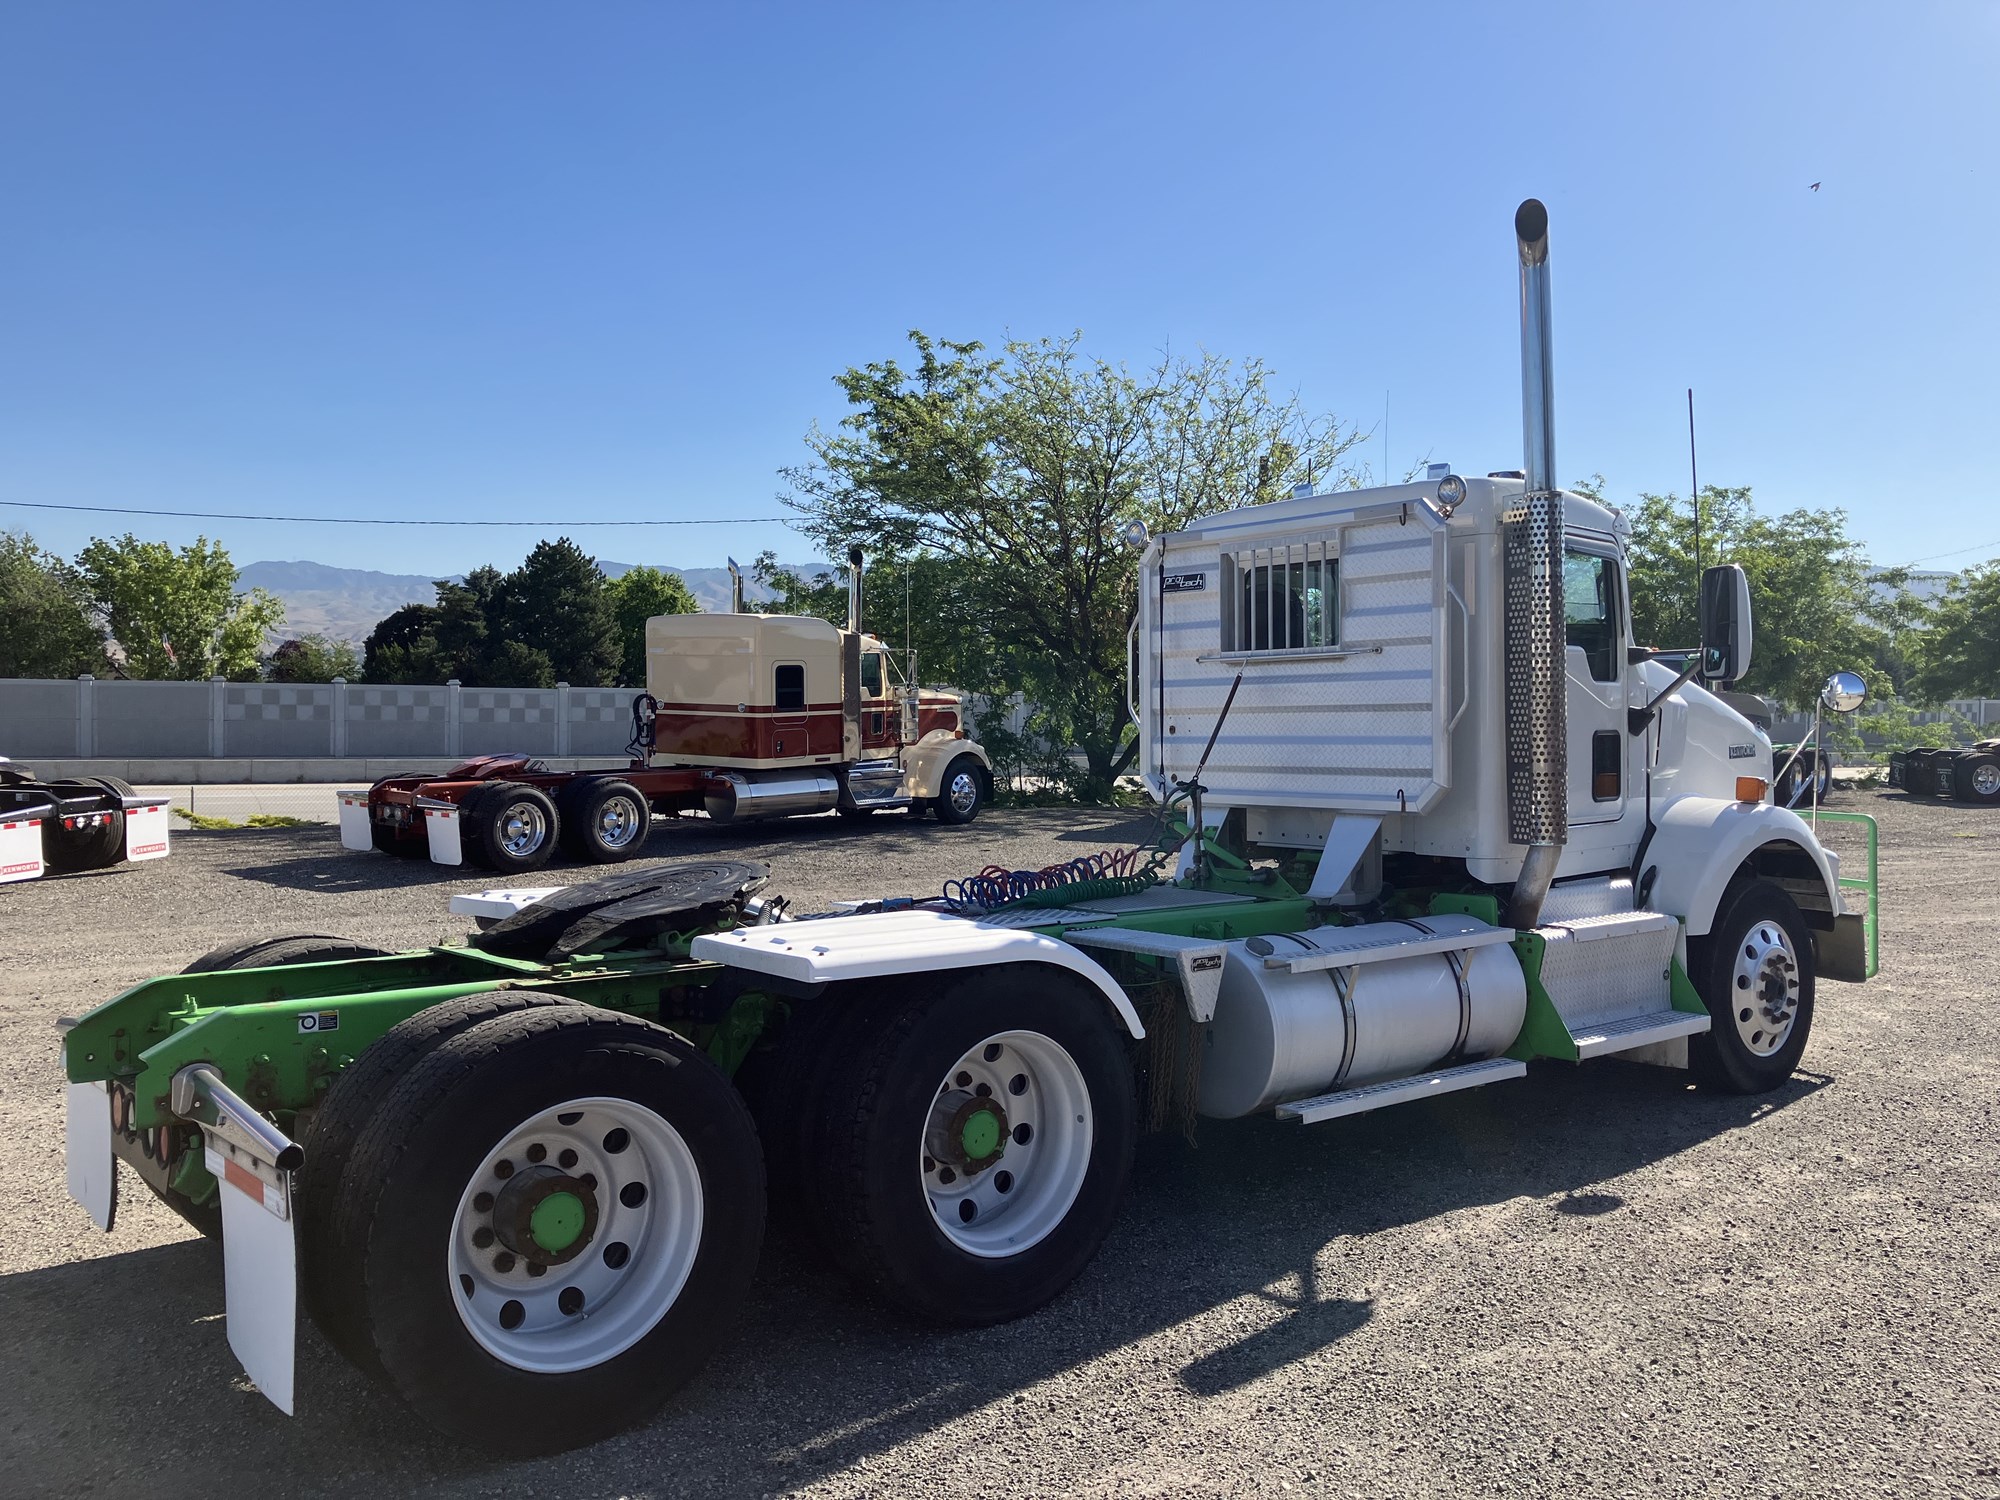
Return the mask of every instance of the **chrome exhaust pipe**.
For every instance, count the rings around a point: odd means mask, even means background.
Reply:
[[[744,580],[740,567],[731,556],[727,561],[727,567],[731,580],[731,614],[741,614],[745,612]]]
[[[1505,722],[1509,841],[1528,846],[1506,915],[1506,925],[1525,930],[1537,925],[1567,834],[1567,740],[1565,635],[1562,603],[1563,501],[1556,485],[1553,451],[1552,331],[1547,210],[1539,200],[1522,202],[1515,220],[1520,271],[1525,494],[1503,517]]]
[[[853,545],[848,550],[849,578],[849,602],[848,631],[860,634],[862,627],[864,553],[858,545]]]

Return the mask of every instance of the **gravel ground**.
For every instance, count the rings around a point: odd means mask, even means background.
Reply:
[[[180,835],[167,862],[0,889],[0,1124],[19,1147],[0,1158],[0,1491],[23,1496],[90,1492],[611,1496],[924,1495],[2000,1495],[2000,1146],[2000,1014],[1982,995],[2000,862],[2000,821],[1982,810],[1867,793],[1842,799],[1882,820],[1885,972],[1868,987],[1826,985],[1805,1072],[1754,1099],[1704,1096],[1663,1071],[1615,1063],[1535,1066],[1528,1080],[1308,1129],[1263,1119],[1203,1127],[1199,1147],[1149,1142],[1124,1216],[1089,1273],[1040,1315],[990,1331],[938,1333],[860,1302],[800,1248],[772,1245],[735,1345],[650,1425],[580,1453],[511,1465],[439,1441],[304,1331],[298,1417],[288,1421],[246,1385],[225,1346],[218,1256],[128,1182],[115,1235],[99,1236],[64,1195],[54,1020],[238,935],[331,930],[393,947],[453,937],[445,896],[491,883],[339,850],[332,829]],[[991,811],[968,831],[888,819],[860,831],[817,819],[758,836],[678,827],[657,833],[652,852],[763,857],[801,903],[884,888],[919,890],[985,863],[1044,864],[1133,833],[1109,815]]]

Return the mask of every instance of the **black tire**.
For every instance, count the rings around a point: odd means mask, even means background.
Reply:
[[[1794,1071],[1809,1039],[1815,1004],[1816,953],[1813,935],[1788,893],[1766,880],[1752,879],[1734,885],[1726,893],[1710,934],[1689,940],[1690,976],[1712,1019],[1710,1032],[1690,1039],[1690,1069],[1701,1087],[1735,1093],[1761,1093],[1783,1084]],[[1771,1023],[1769,1004],[1781,1005],[1790,1022],[1781,1044],[1769,1052],[1759,1050]],[[1780,945],[1789,952],[1782,958],[1773,952]]]
[[[479,791],[460,808],[461,841],[467,853],[476,855],[477,862],[506,876],[527,873],[547,864],[558,846],[561,833],[560,819],[553,801],[541,790],[525,783],[498,782]]]
[[[216,948],[198,958],[181,970],[183,975],[387,956],[387,951],[340,937],[323,934],[291,934],[241,941]]]
[[[199,957],[180,971],[184,975],[384,956],[386,951],[325,934],[296,934],[243,941],[219,947]],[[220,1204],[214,1199],[198,1204],[171,1190],[157,1190],[163,1202],[207,1238],[218,1238],[221,1233]]]
[[[1822,806],[1830,800],[1835,789],[1834,773],[1835,763],[1831,754],[1823,754],[1816,757],[1815,768],[1818,801]]]
[[[1976,752],[1968,751],[1959,756],[1953,766],[1954,788],[1957,800],[1980,805],[2000,805],[2000,755],[1990,751]]]
[[[360,1247],[364,1332],[389,1383],[418,1414],[452,1436],[490,1452],[526,1455],[554,1452],[600,1439],[647,1416],[700,1368],[722,1342],[752,1281],[764,1220],[763,1172],[754,1126],[725,1076],[696,1048],[660,1028],[580,1004],[498,1016],[437,1044],[404,1075],[355,1145],[337,1212],[345,1242]],[[664,1310],[630,1345],[594,1363],[559,1373],[532,1373],[477,1342],[458,1306],[462,1293],[451,1277],[459,1206],[489,1155],[532,1119],[589,1098],[608,1098],[649,1111],[670,1127],[691,1158],[702,1195],[700,1237],[684,1280]],[[608,1224],[587,1218],[578,1265],[653,1268],[645,1256],[609,1257],[623,1242],[596,1243],[602,1228],[615,1233],[620,1210],[607,1201]],[[610,1328],[617,1290],[595,1305],[601,1327]]]
[[[964,754],[950,761],[941,779],[939,796],[931,800],[938,820],[948,825],[959,826],[971,823],[991,796],[990,780],[985,769],[974,755]]]
[[[356,1143],[387,1097],[415,1063],[438,1044],[501,1014],[573,1003],[560,996],[522,992],[499,992],[455,998],[421,1010],[390,1029],[336,1076],[303,1141],[306,1160],[294,1179],[302,1291],[307,1311],[332,1344],[360,1368],[379,1377],[382,1373],[364,1326],[359,1250],[340,1239],[337,1206],[342,1199],[344,1175]]]
[[[651,808],[646,798],[630,782],[618,777],[584,778],[566,785],[558,799],[561,847],[567,856],[580,862],[603,864],[621,862],[638,856],[651,832]]]
[[[1115,1221],[1130,1174],[1137,1124],[1132,1067],[1123,1035],[1101,995],[1043,967],[1021,966],[978,971],[931,988],[913,986],[826,1060],[830,1078],[812,1167],[816,1172],[815,1210],[839,1265],[888,1303],[939,1322],[977,1326],[1019,1317],[1051,1300],[1083,1271]],[[996,1152],[958,1178],[946,1170],[950,1163],[917,1150],[935,1113],[956,1096],[972,1111],[1006,1099],[996,1090],[980,1098],[948,1087],[967,1054],[1009,1033],[1028,1033],[1061,1048],[1089,1099],[1092,1124],[1074,1199],[1039,1236],[1017,1251],[979,1255],[948,1238],[937,1216],[971,1202],[1004,1239],[1013,1223],[1024,1236],[1035,1221],[996,1217],[1031,1211],[1044,1184],[1030,1174],[1013,1183],[1021,1198],[1001,1198],[1013,1176],[1004,1153],[1036,1144],[1002,1113]],[[1013,1110],[1040,1110],[1057,1094],[1030,1084]],[[1001,1073],[1017,1065],[1019,1043],[982,1053]],[[1041,1131],[1046,1150],[1070,1128],[1048,1109]]]
[[[53,874],[73,873],[110,867],[118,863],[122,854],[125,834],[123,810],[111,810],[105,823],[78,830],[63,827],[59,816],[44,820],[42,838],[45,870]]]

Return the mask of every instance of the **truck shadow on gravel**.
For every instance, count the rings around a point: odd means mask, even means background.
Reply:
[[[1012,1324],[977,1330],[932,1329],[861,1302],[796,1242],[773,1238],[735,1343],[652,1423],[580,1453],[514,1464],[440,1440],[302,1327],[298,1418],[284,1419],[246,1384],[226,1346],[216,1247],[193,1240],[0,1278],[0,1326],[9,1332],[0,1379],[11,1394],[0,1428],[11,1493],[58,1494],[110,1487],[144,1473],[148,1493],[474,1493],[758,1495],[809,1483],[982,1408],[1033,1401],[1032,1386],[1244,1298],[1247,1336],[1182,1360],[1171,1375],[1197,1399],[1218,1397],[1338,1347],[1396,1286],[1337,1286],[1340,1240],[1420,1225],[1458,1210],[1513,1201],[1556,1224],[1625,1213],[1624,1199],[1600,1185],[1806,1099],[1833,1080],[1801,1074],[1772,1094],[1746,1098],[1698,1094],[1668,1073],[1610,1062],[1583,1069],[1538,1064],[1528,1080],[1309,1129],[1262,1119],[1202,1125],[1198,1149],[1164,1136],[1143,1144],[1130,1200],[1094,1266],[1047,1310]]]
[[[702,857],[746,858],[776,862],[780,875],[775,888],[783,893],[782,866],[793,856],[805,860],[833,845],[864,853],[887,871],[913,859],[949,862],[955,874],[969,876],[991,862],[991,851],[1039,835],[1059,845],[1078,845],[1077,852],[1152,842],[1160,827],[1153,818],[1119,809],[1064,808],[1064,831],[1050,834],[1051,809],[988,809],[969,827],[952,827],[898,813],[881,814],[855,823],[831,815],[721,827],[704,819],[657,820],[640,859],[604,867],[558,860],[525,875],[509,876],[471,864],[452,866],[341,847],[335,828],[208,831],[175,835],[179,840],[228,841],[214,850],[226,860],[217,867],[222,875],[289,890],[344,893],[441,886],[570,885],[620,871]],[[927,896],[935,890],[898,888],[872,893]]]

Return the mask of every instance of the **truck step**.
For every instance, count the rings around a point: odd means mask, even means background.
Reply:
[[[1506,1058],[1494,1058],[1398,1080],[1376,1083],[1278,1105],[1275,1112],[1280,1119],[1294,1119],[1309,1124],[1361,1113],[1386,1106],[1430,1097],[1505,1080],[1525,1077],[1526,1063]]]
[[[1587,1026],[1573,1033],[1580,1061],[1623,1052],[1653,1043],[1704,1033],[1710,1030],[1711,1020],[1709,1015],[1670,1010],[1639,1014],[1625,1019]]]

